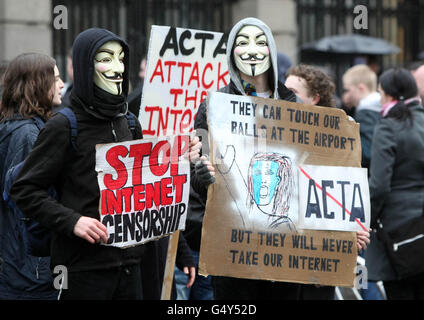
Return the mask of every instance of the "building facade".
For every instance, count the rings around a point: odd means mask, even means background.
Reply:
[[[150,27],[154,24],[224,32],[228,32],[234,23],[245,17],[251,16],[259,18],[269,25],[273,31],[278,49],[289,57],[293,64],[303,62],[300,49],[303,44],[330,35],[352,33],[359,33],[383,38],[399,46],[401,50],[400,54],[381,58],[382,66],[404,65],[416,59],[421,51],[424,51],[424,37],[420,35],[420,30],[424,30],[424,20],[419,18],[424,15],[424,0],[301,0],[297,1],[291,0],[119,0],[0,0],[0,68],[18,54],[27,51],[44,52],[55,57],[62,74],[66,81],[66,56],[76,35],[86,28],[95,26],[109,29],[127,40],[132,50],[131,80],[135,81],[139,62],[147,50]],[[361,5],[367,9],[367,28],[355,28],[356,9]]]
[[[277,44],[291,59],[296,60],[297,56],[296,45],[296,22],[295,1],[289,0],[119,0],[30,0],[0,0],[0,65],[5,64],[18,54],[29,51],[41,52],[52,55],[56,60],[62,75],[66,81],[66,57],[77,34],[88,27],[101,27],[106,28],[126,39],[132,50],[130,59],[132,72],[131,77],[132,82],[136,81],[139,60],[146,54],[151,25],[168,25],[178,27],[224,32],[228,32],[235,22],[245,17],[252,16],[261,19],[269,25],[274,33]],[[285,18],[281,19],[283,14]]]

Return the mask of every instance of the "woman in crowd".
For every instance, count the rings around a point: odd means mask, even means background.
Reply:
[[[7,171],[11,168],[24,160],[32,148],[40,130],[51,115],[52,106],[61,104],[61,90],[64,85],[59,75],[55,60],[45,54],[26,53],[18,56],[10,62],[3,79],[3,93],[0,108],[0,173],[2,194]],[[53,299],[58,296],[53,287],[53,282],[49,264],[51,259],[31,256],[27,252],[26,244],[23,239],[23,223],[16,211],[11,208],[0,196],[0,299]]]
[[[411,73],[404,69],[390,69],[382,74],[379,85],[379,90],[381,94],[382,114],[382,119],[375,129],[371,153],[370,184],[371,207],[372,219],[371,224],[374,228],[381,223],[387,232],[398,228],[411,219],[418,217],[423,214],[424,190],[424,110],[419,99],[417,85]],[[382,242],[377,233],[372,233],[371,242],[365,254],[369,280],[383,281],[388,299],[424,299],[424,277],[419,277],[412,279],[398,279]]]
[[[301,64],[290,69],[287,74],[287,78],[285,82],[286,87],[292,91],[301,99],[304,104],[324,106],[325,107],[336,107],[335,94],[335,85],[329,75],[317,68],[309,65]]]

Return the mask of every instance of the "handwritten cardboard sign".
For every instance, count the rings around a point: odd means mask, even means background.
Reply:
[[[100,145],[96,145],[96,168],[101,197],[99,206],[100,220],[107,228],[109,237],[106,245],[124,248],[144,243],[173,233],[177,230],[182,230],[185,226],[190,184],[190,169],[189,162],[184,156],[189,147],[189,136],[171,136]]]
[[[221,33],[170,27],[152,25],[146,68],[146,75],[143,90],[139,119],[142,125],[144,137],[177,134],[186,134],[193,131],[194,121],[198,106],[206,97],[208,91],[218,90],[228,84],[229,78],[226,60],[226,37]]]
[[[210,156],[216,167],[216,182],[209,187],[202,236],[199,267],[200,273],[233,277],[342,286],[353,286],[354,282],[357,253],[355,232],[305,230],[299,226],[299,195],[303,189],[299,182],[302,166],[333,166],[359,168],[361,163],[361,150],[359,125],[349,119],[342,110],[305,105],[278,100],[214,93],[208,95],[208,112]]]

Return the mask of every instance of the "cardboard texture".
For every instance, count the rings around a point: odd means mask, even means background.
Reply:
[[[208,113],[210,157],[216,168],[216,182],[209,187],[205,218],[203,224],[199,269],[199,274],[280,281],[352,287],[354,283],[357,253],[355,232],[325,231],[306,230],[299,227],[299,180],[300,168],[305,165],[361,168],[361,148],[358,124],[350,120],[342,110],[287,102],[278,100],[214,93],[208,94]]]

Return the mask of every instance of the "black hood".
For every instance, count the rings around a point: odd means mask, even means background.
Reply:
[[[129,47],[125,41],[113,33],[105,29],[95,28],[90,28],[79,34],[75,40],[73,46],[73,60],[74,78],[72,94],[76,96],[82,101],[89,106],[95,106],[94,91],[94,58],[97,51],[104,43],[111,41],[118,41],[122,46],[125,54],[124,61],[125,70],[123,76],[122,91],[122,95],[126,98],[128,94],[129,82]]]

